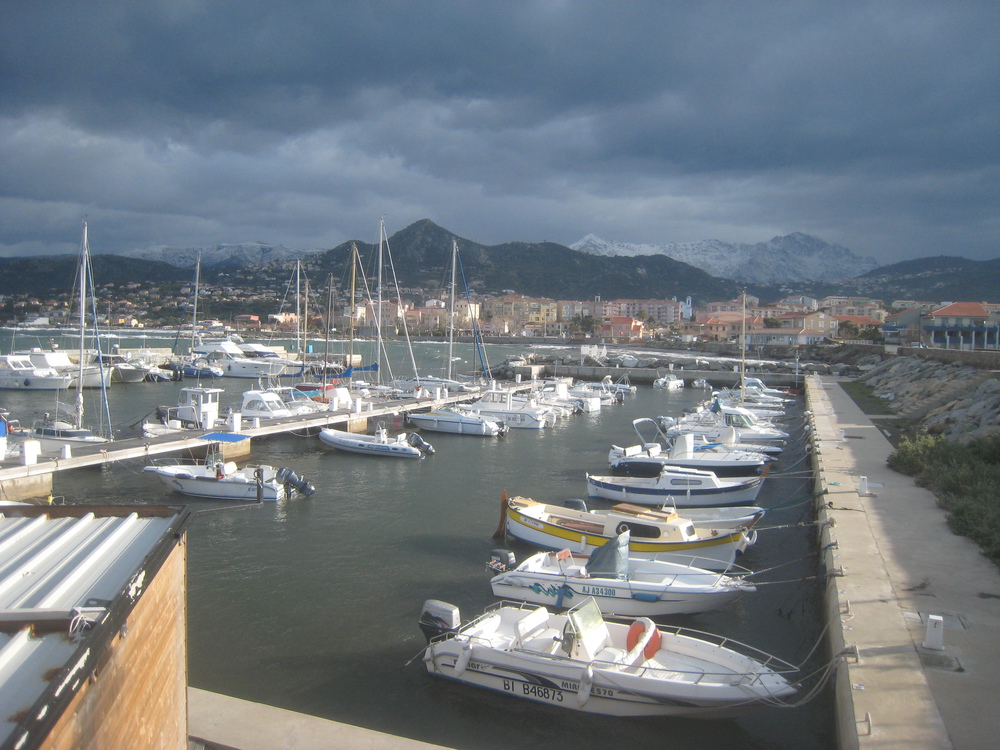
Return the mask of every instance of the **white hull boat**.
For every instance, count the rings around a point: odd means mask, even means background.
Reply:
[[[401,433],[393,437],[389,436],[384,426],[380,423],[373,435],[345,431],[328,428],[320,429],[318,437],[324,445],[343,451],[375,456],[402,458],[421,459],[434,452],[433,447],[425,442],[415,433]]]
[[[639,517],[635,513],[619,512],[614,509],[589,511],[541,503],[527,498],[515,497],[505,501],[504,527],[510,536],[543,548],[559,550],[569,548],[581,554],[588,554],[626,530],[631,532],[630,550],[633,556],[648,558],[668,554],[670,560],[698,558],[695,565],[713,570],[727,570],[735,563],[736,556],[756,539],[753,530],[697,528],[691,521],[676,514],[668,514],[666,518]]]
[[[651,477],[658,476],[664,466],[700,469],[711,471],[720,478],[749,477],[762,476],[767,470],[772,459],[763,453],[739,449],[722,445],[703,445],[696,448],[693,434],[685,433],[672,439],[663,434],[655,420],[647,418],[640,418],[633,421],[633,426],[640,439],[640,444],[624,447],[613,445],[609,452],[609,463],[615,476],[632,476]],[[644,426],[653,428],[656,439],[647,439],[640,430]],[[664,445],[670,445],[669,450],[664,450]]]
[[[756,500],[763,482],[763,477],[740,478],[720,478],[710,471],[678,467],[664,466],[656,477],[615,476],[586,474],[589,495],[615,501],[657,506],[670,505],[678,508],[706,506],[736,506],[753,504]]]
[[[49,367],[38,367],[26,356],[13,354],[0,357],[0,389],[11,390],[63,390],[68,388],[73,378],[70,374],[60,373]]]
[[[629,557],[629,532],[625,532],[587,557],[573,555],[568,549],[535,553],[514,567],[512,554],[497,550],[489,568],[497,573],[490,581],[493,594],[498,597],[562,609],[571,607],[592,596],[603,614],[626,616],[659,616],[700,613],[713,610],[757,589],[737,575],[719,573],[684,563]]]
[[[734,531],[751,529],[765,514],[765,509],[759,506],[731,506],[727,507],[713,506],[678,509],[672,506],[655,507],[636,505],[625,503],[616,503],[611,509],[621,515],[627,514],[634,517],[636,521],[663,521],[675,516],[681,516],[692,523],[696,530]],[[586,504],[580,501],[580,507],[584,508]]]
[[[653,381],[653,386],[655,389],[678,390],[683,390],[685,386],[683,379],[671,374],[666,376],[660,377]]]
[[[106,438],[96,435],[89,429],[74,425],[63,420],[45,419],[31,428],[24,436],[25,439],[37,440],[40,444],[40,450],[44,453],[59,452],[68,446],[72,449],[96,446],[109,442]]]
[[[492,419],[470,410],[448,407],[442,407],[428,412],[412,412],[407,415],[407,420],[421,429],[430,431],[454,434],[492,437],[502,435],[508,431],[507,425],[499,420]]]
[[[281,501],[296,493],[306,496],[313,494],[313,487],[286,468],[277,469],[267,465],[238,467],[234,462],[217,460],[210,456],[207,461],[187,461],[175,459],[158,459],[151,465],[143,467],[143,471],[154,474],[166,486],[183,495],[205,499],[254,502],[259,498],[264,501]],[[258,492],[258,471],[260,475],[260,488]]]
[[[549,705],[609,716],[675,716],[697,718],[722,718],[740,714],[757,704],[775,704],[792,697],[798,688],[789,680],[796,668],[776,658],[728,639],[674,627],[658,627],[645,616],[629,624],[604,620],[596,603],[589,598],[565,614],[550,613],[547,609],[501,602],[470,623],[448,627],[461,617],[456,607],[434,600],[426,601],[420,625],[430,639],[423,658],[428,673]]]

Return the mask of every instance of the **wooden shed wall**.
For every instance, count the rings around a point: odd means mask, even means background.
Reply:
[[[127,629],[114,637],[104,655],[105,661],[86,683],[53,729],[43,746],[52,750],[163,750],[187,748],[186,545],[182,537],[143,593],[127,620]]]

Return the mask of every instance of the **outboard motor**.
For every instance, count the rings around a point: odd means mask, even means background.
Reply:
[[[490,561],[487,564],[487,568],[490,573],[496,575],[513,569],[517,566],[515,556],[512,551],[501,549],[495,549],[491,551]]]
[[[432,445],[423,440],[422,436],[412,431],[408,436],[407,441],[409,445],[418,449],[425,455],[430,455],[436,452]]]
[[[565,499],[563,503],[564,507],[584,512],[589,512],[586,503],[583,499],[574,498]]]
[[[276,479],[288,489],[288,487],[304,496],[311,496],[315,491],[314,485],[303,478],[300,478],[294,471],[287,467],[280,467],[276,473]]]
[[[425,600],[422,613],[418,624],[428,642],[434,638],[447,633],[453,633],[457,631],[460,625],[460,613],[458,607],[438,600]]]

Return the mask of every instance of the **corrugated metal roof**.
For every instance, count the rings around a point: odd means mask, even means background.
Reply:
[[[6,506],[0,513],[0,745],[6,746],[26,713],[52,689],[55,676],[81,658],[81,650],[107,623],[110,609],[124,600],[129,611],[150,581],[144,568],[154,551],[176,543],[176,537],[186,524],[187,512],[178,508],[141,507],[127,508],[84,508],[76,505],[50,508]]]

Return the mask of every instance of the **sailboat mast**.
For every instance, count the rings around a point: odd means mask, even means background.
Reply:
[[[741,406],[745,406],[745,388],[746,380],[745,375],[746,353],[746,291],[744,288],[742,296],[742,308],[743,312],[742,317],[741,355],[741,375],[740,402]]]
[[[378,257],[377,278],[376,343],[376,382],[381,384],[381,375],[382,367],[381,363],[382,347],[382,282],[383,248],[383,240],[385,233],[384,216],[380,221]]]
[[[329,361],[330,332],[333,325],[333,319],[332,315],[333,305],[333,289],[334,277],[331,272],[328,276],[328,294],[325,324],[325,342],[323,372],[323,380],[325,384],[328,375]]]
[[[353,349],[354,347],[354,340],[356,309],[356,262],[358,253],[356,244],[352,243],[352,258],[351,281],[350,308],[349,341],[349,360],[347,364],[348,368],[353,367],[354,357]]]
[[[80,320],[77,387],[75,408],[76,428],[82,429],[84,411],[83,389],[84,375],[84,361],[86,318],[87,269],[89,258],[88,225],[84,220],[81,248],[79,279],[79,312]]]
[[[449,341],[448,356],[447,377],[450,381],[452,377],[453,346],[454,342],[454,326],[456,275],[457,247],[457,240],[453,238],[452,260],[451,281],[450,312],[449,321]]]
[[[302,311],[301,288],[300,284],[301,278],[301,262],[296,260],[296,308],[295,312],[296,318],[296,347],[298,351],[298,358],[300,362],[303,360],[302,339]]]
[[[197,325],[198,301],[199,296],[200,274],[201,254],[200,251],[197,258],[196,267],[195,290],[193,308],[192,327],[191,344],[192,352],[196,345]]]

